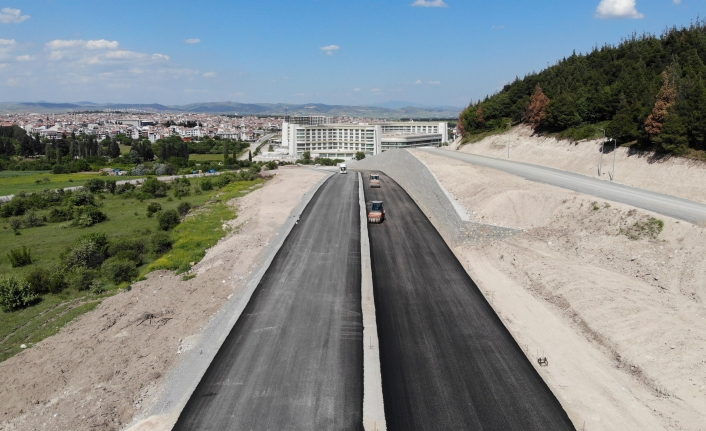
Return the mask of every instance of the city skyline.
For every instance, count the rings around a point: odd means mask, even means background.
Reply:
[[[536,4],[516,4],[505,0],[486,4],[453,0],[412,0],[377,3],[370,1],[335,2],[274,0],[267,2],[143,2],[128,0],[115,4],[69,1],[30,0],[0,4],[0,102],[34,102],[158,103],[167,105],[229,101],[244,103],[309,103],[372,105],[398,100],[426,106],[462,106],[499,90],[507,82],[555,63],[561,58],[607,44],[616,44],[632,33],[659,33],[667,27],[688,25],[702,10],[705,3],[692,0],[664,0],[657,2],[626,0],[585,0],[569,3],[552,1]]]

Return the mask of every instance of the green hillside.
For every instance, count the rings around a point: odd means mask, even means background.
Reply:
[[[506,128],[509,122],[530,124],[537,132],[560,132],[565,137],[580,139],[591,137],[601,127],[621,144],[636,144],[642,148],[683,155],[703,156],[706,144],[706,21],[698,21],[689,27],[667,29],[661,36],[633,34],[617,46],[602,46],[585,55],[575,53],[539,73],[532,73],[505,86],[502,91],[479,102],[472,102],[459,116],[459,126],[465,134],[470,135]]]

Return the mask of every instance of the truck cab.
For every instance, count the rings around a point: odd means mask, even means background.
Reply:
[[[373,188],[380,188],[380,178],[379,174],[370,174],[370,187]]]

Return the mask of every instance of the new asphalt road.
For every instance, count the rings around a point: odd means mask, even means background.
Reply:
[[[452,158],[472,164],[491,168],[514,174],[533,181],[557,186],[651,211],[695,224],[706,221],[706,204],[603,180],[543,166],[440,149],[426,148],[422,150],[433,154]]]
[[[174,430],[362,430],[363,364],[361,301],[360,224],[357,175],[334,175],[322,185],[285,241],[243,312],[179,417]]]
[[[431,223],[405,191],[387,176],[382,175],[382,188],[370,190],[367,178],[365,184],[366,201],[384,200],[387,217],[385,223],[369,225],[375,304],[379,339],[384,405],[388,430],[479,430],[518,431],[575,430],[566,413]]]

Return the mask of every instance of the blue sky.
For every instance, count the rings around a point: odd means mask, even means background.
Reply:
[[[584,52],[604,43],[615,44],[634,31],[659,33],[667,27],[687,25],[706,10],[706,0],[553,0],[524,2],[503,0],[251,0],[247,1],[123,0],[4,0],[0,2],[0,101],[78,101],[179,104],[212,101],[354,104],[373,104],[395,99],[422,104],[460,106],[494,92],[517,76],[542,69],[574,51]]]

